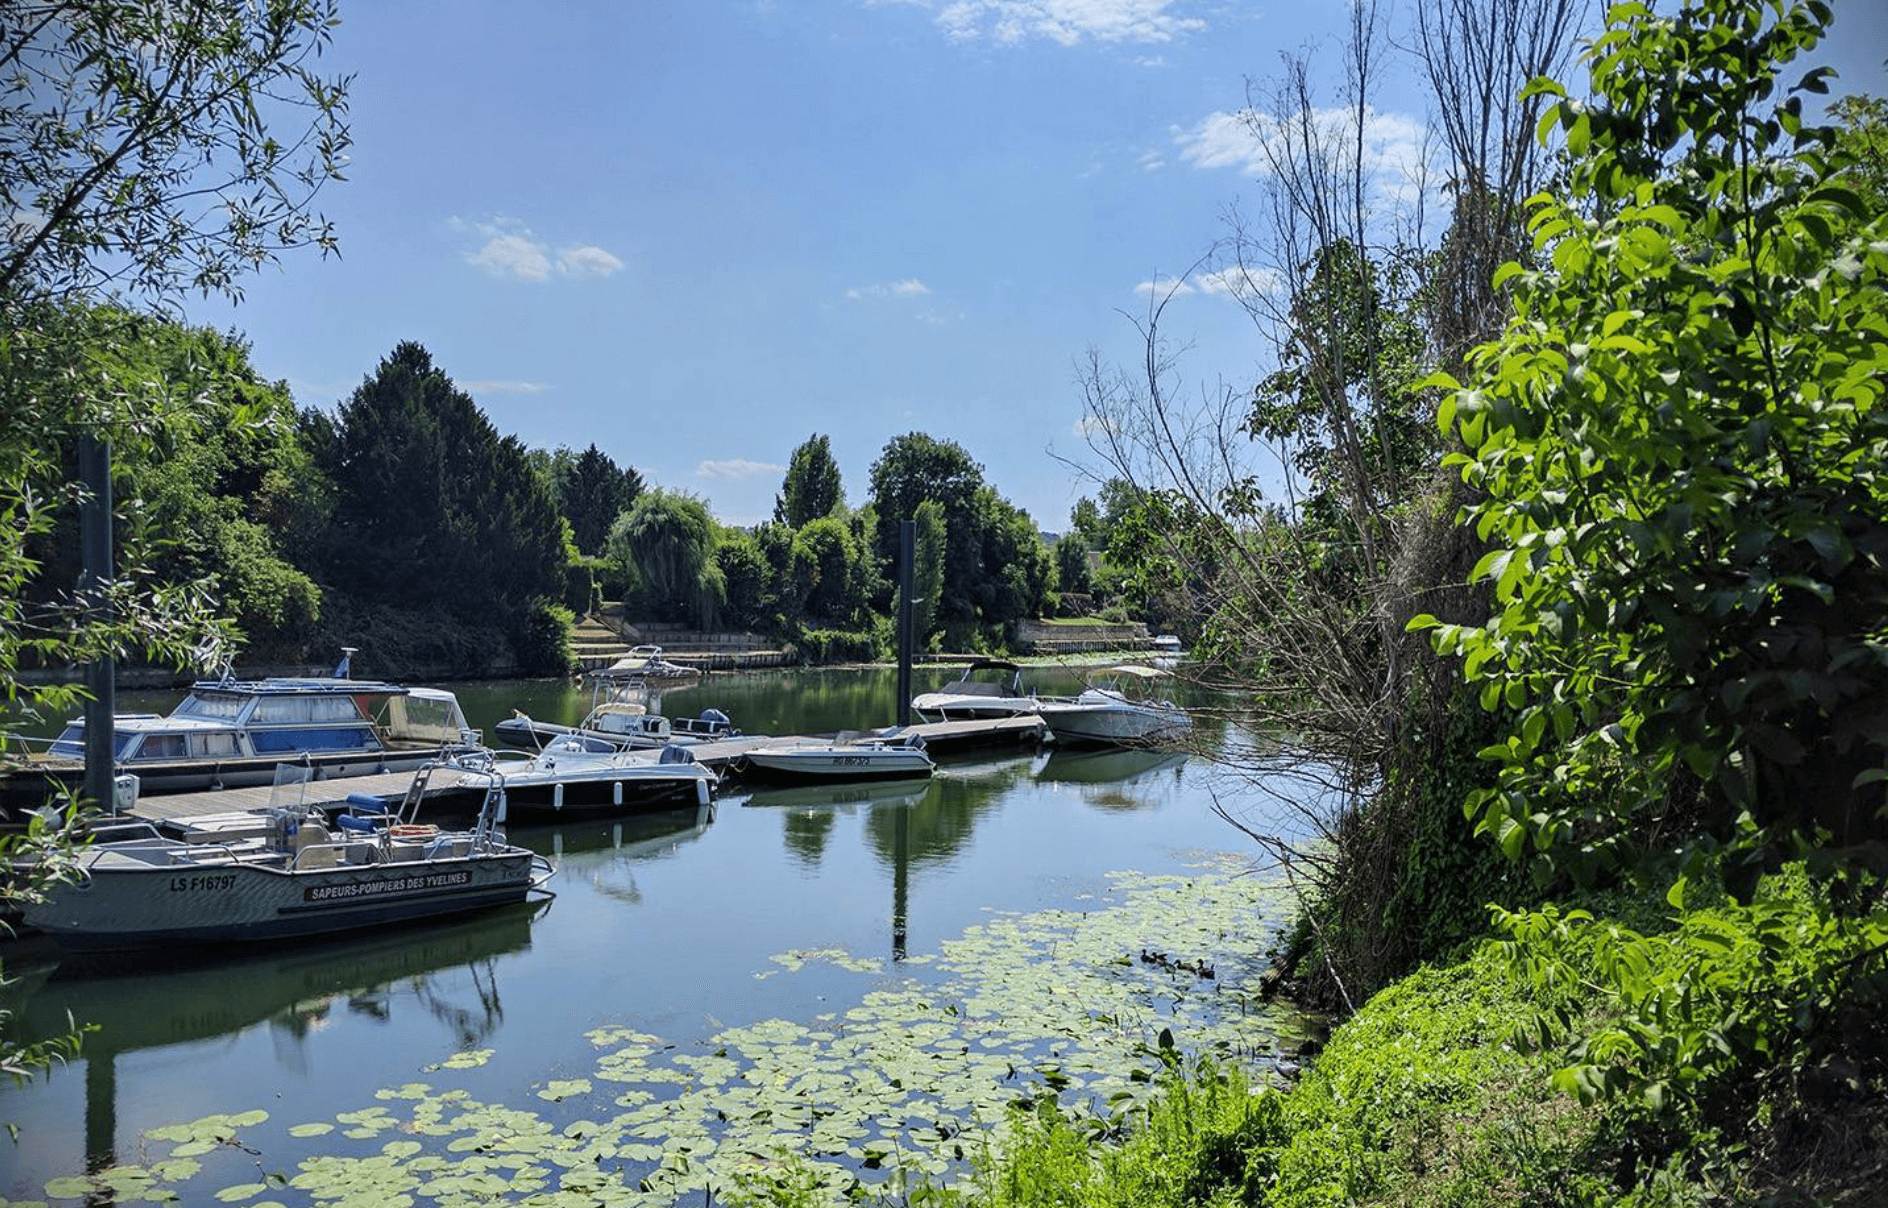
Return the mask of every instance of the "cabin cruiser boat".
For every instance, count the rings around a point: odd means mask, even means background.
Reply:
[[[535,751],[568,734],[604,743],[618,750],[648,750],[673,744],[690,744],[740,737],[741,733],[722,710],[705,709],[698,718],[671,719],[654,712],[641,698],[642,686],[600,679],[598,696],[589,712],[576,727],[538,721],[519,711],[495,725],[496,738],[510,746]]]
[[[916,696],[910,705],[925,721],[940,721],[1007,717],[1035,713],[1036,699],[1022,691],[1020,665],[1007,660],[987,658],[972,661],[957,680],[939,689]]]
[[[427,778],[444,763],[423,765],[400,805],[390,813],[377,800],[354,797],[348,811],[332,813],[299,802],[260,811],[212,816],[178,824],[180,837],[161,834],[152,823],[124,821],[93,827],[93,842],[77,854],[78,880],[52,887],[44,901],[27,904],[23,920],[71,950],[94,950],[277,939],[347,931],[519,902],[555,872],[549,862],[528,849],[509,845],[498,825],[501,779],[494,773],[457,769],[483,788],[482,804],[472,830],[452,831],[414,822]]]
[[[648,809],[669,809],[710,803],[718,783],[717,774],[679,745],[664,746],[659,754],[624,751],[604,741],[569,733],[554,739],[535,755],[508,751],[488,760],[502,776],[503,815],[508,821],[539,822],[609,816]]]
[[[661,647],[657,645],[637,645],[610,666],[591,673],[597,676],[674,683],[698,679],[701,673],[698,669],[665,658]]]
[[[788,740],[752,748],[742,756],[742,765],[748,779],[769,781],[832,782],[919,778],[931,776],[936,768],[919,735],[896,732],[864,735],[841,734],[830,740]]]
[[[1055,741],[1062,744],[1143,745],[1175,740],[1189,732],[1193,723],[1187,712],[1172,702],[1129,693],[1128,684],[1137,682],[1145,686],[1168,673],[1144,666],[1124,665],[1108,669],[1106,682],[1092,685],[1075,697],[1040,698],[1037,711]]]
[[[479,734],[469,726],[452,692],[350,678],[346,656],[330,676],[239,680],[230,675],[194,683],[183,701],[168,714],[116,714],[113,719],[114,764],[118,772],[136,775],[140,795],[269,784],[279,763],[292,762],[311,768],[316,779],[415,770],[448,750],[478,746]],[[60,786],[80,784],[84,772],[85,724],[74,718],[43,753],[35,752],[8,774],[5,796],[23,799],[36,791],[35,807]]]

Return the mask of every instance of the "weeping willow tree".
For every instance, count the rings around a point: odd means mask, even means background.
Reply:
[[[660,618],[694,624],[703,629],[714,629],[726,593],[725,578],[715,558],[715,523],[703,501],[684,492],[655,488],[641,494],[629,511],[622,514],[612,527],[606,545],[607,555],[629,579],[640,585],[646,607]]]

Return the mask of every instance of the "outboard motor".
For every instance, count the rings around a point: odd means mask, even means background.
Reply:
[[[703,710],[700,716],[701,722],[716,726],[725,727],[731,723],[728,715],[717,709],[709,708]]]
[[[658,762],[662,764],[683,764],[696,762],[693,754],[684,747],[672,744],[667,744],[662,747]]]

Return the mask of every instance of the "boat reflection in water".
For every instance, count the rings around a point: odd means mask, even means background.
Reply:
[[[1156,805],[1164,794],[1175,790],[1179,770],[1187,758],[1183,752],[1146,749],[1055,749],[1043,759],[1034,772],[1035,781],[1072,786],[1086,804],[1109,809],[1140,809]]]
[[[551,857],[559,865],[560,877],[587,880],[602,895],[635,904],[641,902],[641,892],[634,878],[633,865],[669,858],[704,834],[714,819],[716,806],[712,802],[686,808],[550,826],[512,827],[508,832],[509,842]]]
[[[500,959],[529,949],[532,922],[549,903],[535,902],[502,907],[470,917],[414,923],[377,932],[280,944],[261,952],[220,949],[74,958],[28,966],[11,959],[0,1005],[15,1012],[9,1025],[16,1036],[29,1042],[66,1034],[76,1019],[91,1027],[83,1041],[87,1157],[94,1164],[115,1162],[116,1060],[119,1054],[239,1034],[260,1023],[269,1026],[278,1063],[299,1074],[311,1066],[309,1037],[343,1016],[383,1023],[431,1016],[452,1050],[479,1047],[500,1029],[504,1015],[497,972]],[[440,976],[463,968],[464,978]]]

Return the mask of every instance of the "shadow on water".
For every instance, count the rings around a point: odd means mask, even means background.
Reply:
[[[550,885],[554,892],[560,881],[586,880],[601,896],[632,905],[642,904],[642,892],[635,873],[637,865],[673,857],[686,846],[701,838],[712,824],[717,806],[712,803],[684,809],[628,815],[621,818],[547,826],[516,827],[508,830],[509,841],[549,856],[560,870]]]
[[[23,968],[9,963],[9,980],[0,997],[16,1036],[28,1041],[66,1034],[75,1020],[84,1021],[85,1145],[88,1166],[97,1169],[116,1161],[116,1060],[122,1053],[235,1035],[259,1023],[268,1025],[279,1060],[297,1070],[306,1066],[305,1043],[328,1023],[341,1015],[385,1023],[394,1017],[396,1001],[406,999],[450,1034],[457,1048],[475,1047],[498,1030],[504,1015],[496,971],[497,958],[529,949],[532,924],[547,904],[541,902],[502,907],[455,919],[402,925],[380,931],[271,945],[264,951],[228,947],[68,958]],[[465,989],[449,989],[440,974],[465,969]]]

